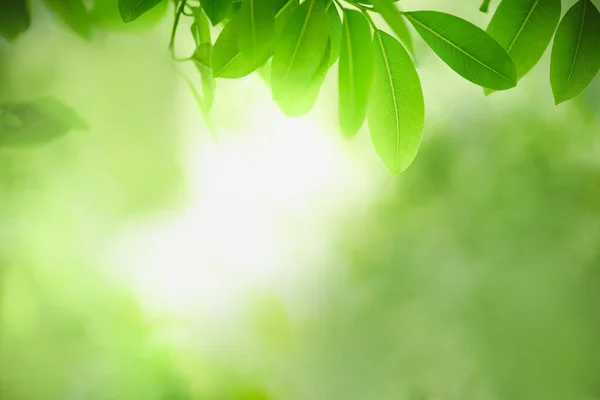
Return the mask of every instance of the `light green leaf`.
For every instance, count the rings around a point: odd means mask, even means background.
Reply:
[[[301,116],[309,112],[314,106],[316,104],[321,87],[324,81],[330,66],[331,54],[331,46],[328,44],[325,52],[322,57],[320,64],[317,70],[309,83],[303,93],[298,96],[289,102],[283,112],[288,116]]]
[[[202,96],[201,100],[204,116],[208,121],[208,115],[213,103],[216,84],[212,69],[212,45],[209,21],[202,9],[198,8],[194,10],[194,21],[195,27],[192,31],[197,45],[194,55],[192,56],[192,60],[195,64],[199,72],[202,90]]]
[[[412,24],[420,35],[438,56],[457,73],[466,79],[485,88],[497,90],[504,90],[516,86],[517,77],[515,64],[501,45],[484,31],[471,23],[452,15],[433,11],[405,12],[406,17]]]
[[[24,32],[29,28],[31,21],[30,13],[27,2],[26,0],[12,0],[10,1],[0,1],[0,36],[1,36],[10,41],[14,40],[19,35]]]
[[[397,36],[411,53],[414,53],[413,41],[405,21],[403,18],[402,13],[393,3],[388,0],[369,0],[369,3],[373,5],[375,9],[384,19]]]
[[[488,34],[494,38],[507,52],[515,63],[518,79],[527,74],[539,61],[551,40],[559,21],[561,12],[561,0],[503,0],[498,7],[487,29]]]
[[[248,75],[256,70],[267,61],[269,55],[265,55],[265,59],[261,60],[247,55],[241,52],[238,47],[238,36],[236,32],[236,24],[233,22],[226,25],[220,34],[214,46],[212,53],[212,63],[213,76],[220,78],[229,78],[231,79],[240,78]]]
[[[342,22],[340,16],[334,3],[332,2],[326,5],[328,20],[329,36],[331,47],[331,54],[330,65],[333,65],[338,59],[340,55],[341,40],[342,34]]]
[[[551,82],[556,104],[569,100],[582,92],[594,78],[600,69],[600,14],[598,10],[590,0],[580,0],[565,14],[557,30],[552,50],[551,65]]]
[[[241,51],[249,56],[262,59],[265,53],[271,52],[275,27],[275,16],[278,9],[274,0],[242,0],[242,5],[240,11],[235,15],[235,20],[238,37],[238,46]]]
[[[194,22],[191,24],[190,29],[195,43],[197,47],[202,43],[211,43],[211,36],[209,23],[206,15],[201,7],[195,7],[193,10],[194,18]]]
[[[221,22],[232,13],[234,9],[233,6],[234,3],[233,0],[200,0],[200,4],[213,25],[216,25]]]
[[[299,6],[299,0],[288,0],[280,7],[275,16],[275,37],[279,37],[286,23],[289,18]]]
[[[89,39],[92,35],[92,27],[91,18],[86,8],[81,0],[44,0],[45,5],[63,22],[72,30],[83,38]]]
[[[362,125],[365,119],[370,87],[371,87],[373,62],[371,30],[369,23],[361,12],[345,9],[342,39],[342,44],[339,65],[339,116],[342,132],[346,138],[354,136]]]
[[[374,58],[373,81],[368,103],[367,114],[368,124],[373,144],[377,153],[392,174],[396,175],[406,169],[413,161],[421,142],[424,126],[424,103],[420,79],[409,55],[401,44],[394,38],[381,30],[377,30],[374,35]]]
[[[291,113],[293,106],[296,102],[298,97],[302,97],[309,89],[314,77],[322,63],[322,59],[329,45],[327,13],[321,0],[307,0],[298,7],[290,17],[275,45],[272,63],[272,74],[271,81],[273,97],[284,113]]]
[[[118,6],[121,17],[124,22],[129,22],[133,21],[160,3],[161,0],[119,0]]]
[[[75,129],[88,129],[87,125],[72,109],[52,98],[41,98],[27,103],[5,104],[0,104],[0,146],[25,146],[46,143],[63,136]]]
[[[200,61],[207,58],[210,60],[210,55],[206,57],[206,53],[211,50],[209,49],[210,45],[206,44],[201,44],[197,50],[197,52],[194,56],[193,60],[200,74],[200,80],[202,89],[203,107],[206,111],[205,117],[211,109],[213,104],[216,87],[216,83],[212,71],[205,62]]]

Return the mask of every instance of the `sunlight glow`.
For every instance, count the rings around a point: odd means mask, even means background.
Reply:
[[[336,219],[367,206],[376,181],[368,169],[354,158],[339,137],[326,130],[321,120],[313,114],[303,118],[286,118],[274,107],[252,107],[258,112],[241,116],[239,121],[226,121],[230,129],[219,132],[219,146],[215,145],[203,131],[199,136],[197,109],[193,105],[189,110],[189,123],[185,129],[190,132],[191,144],[186,145],[187,168],[189,179],[189,197],[185,207],[133,227],[118,240],[115,255],[119,275],[131,286],[150,315],[194,320],[212,318],[223,321],[240,311],[253,293],[272,293],[289,300],[294,297],[294,291],[313,274],[324,273],[318,267],[334,256],[329,249]],[[254,104],[269,103],[263,89],[249,85],[246,92]]]

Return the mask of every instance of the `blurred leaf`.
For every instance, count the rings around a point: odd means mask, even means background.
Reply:
[[[123,21],[127,23],[133,21],[159,4],[161,0],[119,0],[119,11],[121,15]]]
[[[302,98],[310,89],[311,82],[321,67],[322,59],[329,45],[327,13],[321,0],[308,0],[300,5],[290,17],[275,45],[272,66],[272,74],[271,81],[273,97],[284,113],[292,113],[298,98]]]
[[[194,20],[196,35],[194,35],[197,45],[195,52],[192,58],[199,72],[200,75],[203,98],[202,96],[204,115],[207,119],[209,111],[212,107],[216,85],[212,70],[212,54],[213,48],[211,38],[209,22],[201,8],[195,11],[195,20]]]
[[[487,33],[495,39],[504,48],[514,61],[517,73],[517,79],[521,78],[529,72],[539,60],[548,46],[558,24],[561,13],[561,0],[503,0],[494,14],[487,29]]]
[[[397,36],[411,53],[414,53],[413,41],[407,25],[400,11],[390,0],[370,0],[369,3],[374,5],[375,9],[384,19],[392,29]]]
[[[10,41],[14,40],[20,34],[24,32],[29,28],[31,21],[30,13],[27,2],[26,0],[4,0],[0,2],[0,36],[1,36]]]
[[[329,0],[324,0],[326,1],[326,5],[328,20],[329,36],[331,47],[331,56],[330,65],[333,65],[338,59],[340,55],[341,40],[342,34],[342,22],[334,2]]]
[[[491,0],[483,0],[483,2],[481,5],[479,10],[484,13],[486,13],[489,11],[489,7],[491,2]]]
[[[366,116],[367,103],[372,79],[372,66],[373,62],[371,28],[365,17],[359,11],[345,9],[341,51],[339,65],[339,115],[342,132],[347,138],[355,135],[362,125]]]
[[[261,60],[264,59],[264,55],[272,51],[272,46],[275,29],[275,16],[278,9],[274,0],[243,0],[240,11],[236,15],[234,21],[238,38],[238,46],[239,50],[252,58]]]
[[[248,75],[253,72],[266,62],[266,60],[259,60],[242,53],[239,49],[236,31],[236,27],[234,23],[228,23],[220,34],[214,46],[212,53],[212,64],[213,76],[221,78],[240,78]]]
[[[153,27],[159,21],[166,15],[168,4],[168,0],[161,0],[157,6],[146,12],[134,21],[125,23],[123,20],[119,11],[119,0],[95,0],[92,8],[90,12],[90,17],[93,23],[107,30],[122,31],[129,31],[134,32]]]
[[[381,30],[377,30],[374,35],[374,58],[373,81],[367,109],[368,124],[373,144],[379,156],[392,174],[396,175],[406,169],[412,162],[420,145],[424,126],[424,102],[420,80],[411,58],[402,45],[394,38]]]
[[[232,13],[233,9],[233,0],[200,0],[200,4],[213,25],[216,25],[222,21]]]
[[[45,5],[70,28],[76,33],[82,37],[88,39],[92,37],[92,26],[90,14],[81,0],[44,0]]]
[[[489,89],[502,90],[514,87],[517,81],[516,68],[513,61],[499,43],[478,27],[465,20],[452,15],[433,11],[418,11],[414,12],[405,12],[406,16],[424,40],[440,58],[456,72],[469,81]]]
[[[598,10],[590,0],[580,0],[567,12],[560,23],[556,34],[552,51],[551,64],[551,82],[556,104],[566,101],[576,96],[586,88],[596,75],[600,67],[600,14]]]
[[[88,129],[87,124],[79,118],[73,110],[53,98],[41,98],[27,103],[7,104],[0,104],[0,146],[16,146],[42,144],[63,136],[73,129]]]

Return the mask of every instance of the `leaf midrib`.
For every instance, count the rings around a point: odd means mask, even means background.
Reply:
[[[353,58],[352,43],[352,39],[350,31],[350,20],[346,19],[344,26],[345,31],[347,39],[348,63],[349,67],[350,87],[350,92],[349,94],[352,106],[356,106],[355,101],[354,78],[354,69]]]
[[[304,22],[299,36],[295,46],[294,50],[284,77],[283,81],[286,82],[289,76],[292,66],[293,65],[302,41],[305,33],[316,2],[316,0],[310,0],[309,8],[307,11],[306,17]]]
[[[131,19],[135,12],[144,1],[145,0],[139,0],[137,4],[133,7],[127,15],[127,20],[131,20]]]
[[[440,39],[447,43],[484,67],[497,75],[510,82],[513,81],[507,77],[503,74],[497,71],[466,51],[456,44],[422,23],[411,15],[410,13],[404,13],[405,16],[416,23],[424,29]]]
[[[564,94],[568,87],[568,85],[572,77],[579,53],[581,47],[581,43],[585,24],[585,20],[587,12],[588,2],[590,0],[583,0],[583,9],[581,22],[579,35],[578,40],[570,70],[560,95],[558,98],[559,100],[563,98]]]
[[[523,32],[525,27],[528,23],[530,20],[533,13],[539,4],[541,0],[536,0],[534,4],[532,6],[527,15],[520,28],[507,49],[507,51],[510,55],[510,53],[512,49]]]
[[[399,115],[398,106],[393,83],[393,78],[390,67],[389,63],[386,49],[379,29],[376,33],[383,57],[385,63],[386,73],[389,81],[394,109],[395,119],[394,118],[395,126],[395,134],[396,144],[394,164],[394,169],[396,172],[398,168],[399,148],[399,129],[400,131],[399,122]]]

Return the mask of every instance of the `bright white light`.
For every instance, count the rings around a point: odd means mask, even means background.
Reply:
[[[289,118],[282,115],[272,103],[262,81],[249,79],[235,87],[235,97],[222,88],[223,97],[218,99],[215,111],[215,125],[222,127],[218,146],[213,143],[207,133],[199,129],[198,111],[186,90],[182,91],[183,117],[190,122],[185,126],[191,140],[185,145],[189,183],[189,199],[184,207],[135,227],[118,240],[114,264],[124,282],[132,288],[148,312],[153,316],[200,320],[211,318],[226,321],[243,309],[246,302],[255,291],[274,293],[284,297],[294,297],[294,290],[330,258],[330,234],[336,230],[333,221],[345,214],[366,208],[376,185],[372,172],[359,157],[350,154],[352,144],[344,141],[316,115],[302,118]]]

